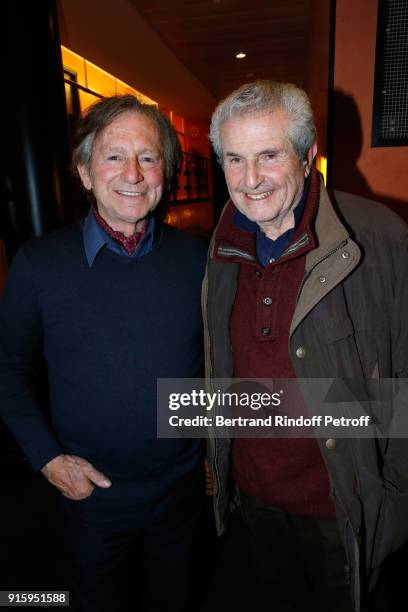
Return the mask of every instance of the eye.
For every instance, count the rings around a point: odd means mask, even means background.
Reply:
[[[232,165],[235,165],[241,162],[241,158],[236,156],[232,157],[228,157],[228,163]]]
[[[107,158],[108,161],[120,161],[124,158],[121,155],[117,154],[111,154],[113,155],[109,155]]]
[[[143,166],[147,166],[156,165],[159,163],[159,159],[157,157],[150,155],[144,155],[139,157],[139,164]]]
[[[259,162],[262,164],[267,164],[275,160],[276,158],[276,154],[272,152],[271,153],[267,153],[263,154],[259,157]]]

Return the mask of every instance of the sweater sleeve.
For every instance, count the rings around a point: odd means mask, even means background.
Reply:
[[[37,400],[34,388],[35,376],[35,357],[42,342],[42,323],[36,287],[28,259],[21,248],[17,254],[10,269],[0,310],[0,416],[21,447],[34,469],[38,470],[53,458],[64,452],[51,429]]]

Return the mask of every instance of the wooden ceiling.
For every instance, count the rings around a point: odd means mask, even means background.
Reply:
[[[311,16],[311,0],[130,0],[139,13],[151,26],[174,53],[216,98],[220,99],[242,83],[261,78],[269,78],[294,82],[301,86],[308,44],[308,38]],[[237,60],[235,54],[241,51],[246,52],[246,59]]]

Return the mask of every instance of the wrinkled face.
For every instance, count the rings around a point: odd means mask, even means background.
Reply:
[[[86,166],[79,166],[78,170],[85,188],[93,191],[99,213],[112,228],[129,236],[142,227],[148,214],[156,207],[162,197],[164,178],[164,162],[157,128],[149,118],[136,112],[130,111],[117,116],[94,140],[90,172]]]
[[[225,122],[221,128],[221,138],[225,176],[230,196],[237,208],[249,219],[257,223],[269,237],[274,238],[294,225],[293,211],[301,199],[304,186],[304,179],[309,172],[316,150],[315,144],[309,151],[305,161],[299,159],[286,135],[289,120],[284,110],[278,109],[273,112],[239,116]]]

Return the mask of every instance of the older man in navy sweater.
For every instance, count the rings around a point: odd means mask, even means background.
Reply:
[[[202,333],[200,309],[200,288],[205,262],[205,244],[164,224],[152,214],[180,166],[181,153],[176,134],[167,119],[155,108],[141,103],[132,96],[114,97],[99,101],[81,121],[74,142],[74,164],[86,190],[94,196],[94,204],[82,225],[70,226],[24,245],[13,262],[0,312],[0,384],[2,417],[32,464],[62,493],[61,502],[74,569],[74,588],[81,611],[98,612],[140,608],[122,600],[122,582],[131,550],[138,546],[144,574],[143,610],[184,610],[186,578],[190,550],[198,519],[203,491],[201,479],[202,457],[200,441],[156,439],[156,378],[161,377],[196,377],[202,368]],[[48,371],[51,418],[47,419],[33,392],[37,349],[43,349]]]

